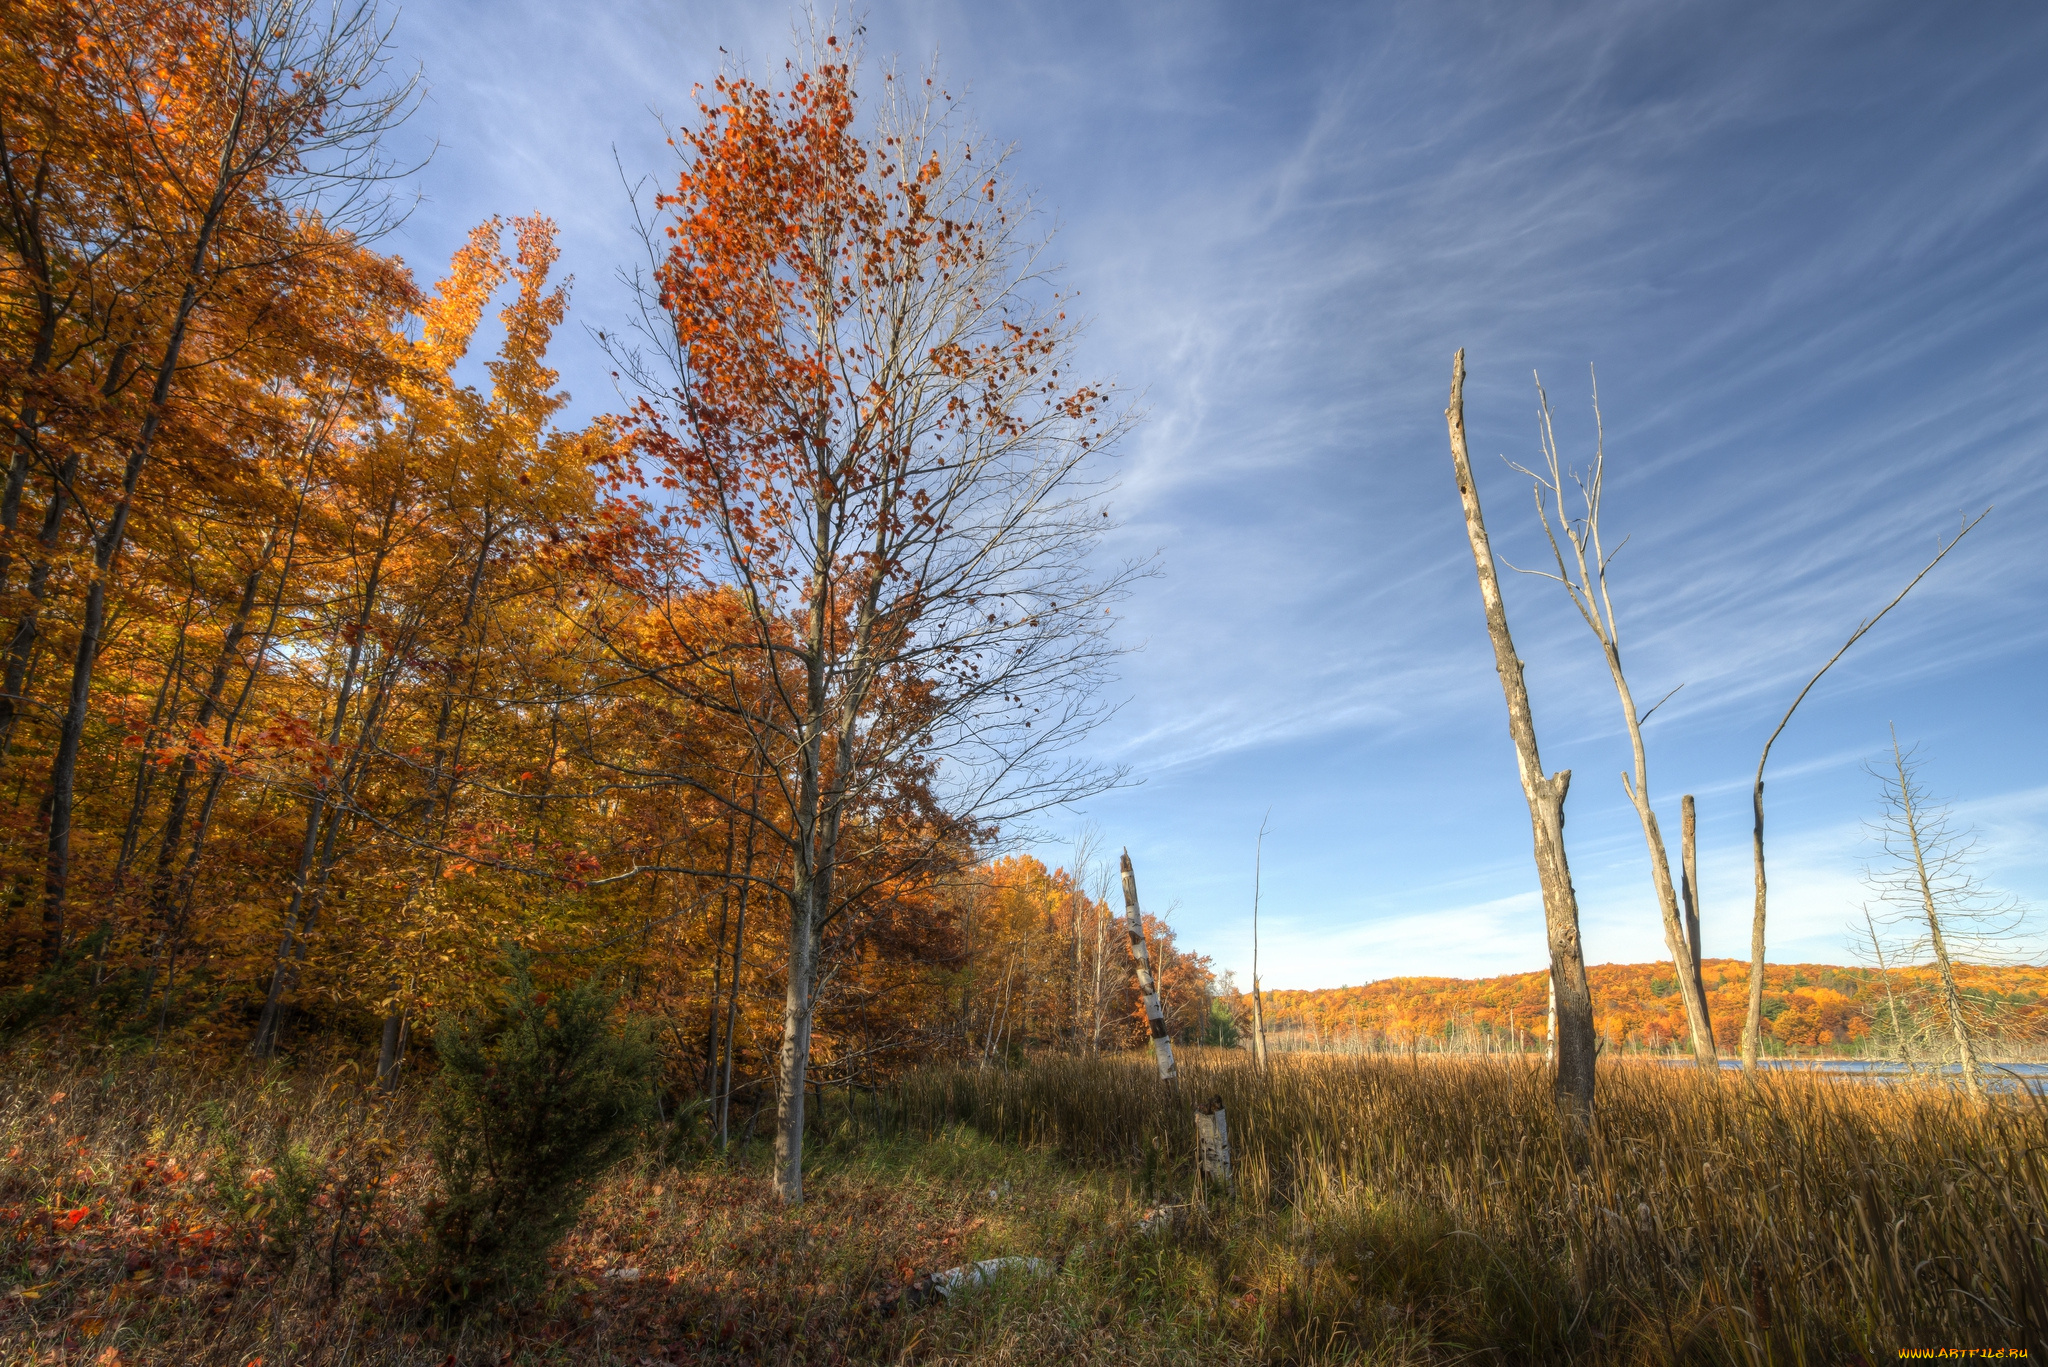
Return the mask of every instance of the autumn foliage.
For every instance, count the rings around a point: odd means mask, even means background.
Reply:
[[[322,29],[302,6],[204,0],[174,6],[34,0],[0,19],[0,390],[7,444],[0,524],[0,1020],[220,1055],[337,1047],[397,1077],[438,1018],[487,1002],[515,945],[545,986],[597,977],[656,1028],[664,1110],[716,1094],[715,1123],[737,1138],[777,1096],[777,1055],[800,1015],[817,1066],[781,1078],[783,1092],[865,1082],[933,1054],[1111,1047],[1137,1038],[1126,962],[1100,902],[1031,860],[986,861],[998,832],[1103,780],[1062,757],[1090,720],[1117,585],[1081,570],[1103,519],[1078,471],[1120,421],[1065,360],[1074,329],[1042,278],[994,156],[950,132],[943,106],[884,83],[878,124],[834,49],[775,84],[722,80],[676,137],[685,170],[654,206],[653,350],[675,362],[618,416],[571,424],[549,353],[569,317],[553,222],[540,215],[487,220],[433,277],[380,248],[381,141],[413,97],[385,60],[373,8]],[[1203,1014],[1208,969],[1153,922],[1176,1011]],[[793,976],[817,993],[791,1015]]]
[[[1510,1049],[1540,1049],[1546,1021],[1546,975],[1538,972],[1483,979],[1393,978],[1358,987],[1317,990],[1266,990],[1268,1030],[1298,1033],[1309,1041],[1377,1049],[1450,1048],[1459,1050]],[[1931,966],[1874,970],[1818,964],[1773,964],[1766,967],[1765,1036],[1776,1053],[1893,1054],[1929,1001],[1936,974]],[[1670,963],[1589,967],[1596,1027],[1607,1049],[1659,1051],[1686,1044],[1686,1022]],[[1994,1037],[2007,1046],[2037,1040],[2048,1025],[2048,967],[1958,966],[1962,987],[1984,1010]],[[1748,964],[1742,961],[1708,959],[1702,966],[1717,1043],[1738,1042],[1746,1003]],[[1894,1007],[1900,1012],[1898,1028],[1890,1022]]]

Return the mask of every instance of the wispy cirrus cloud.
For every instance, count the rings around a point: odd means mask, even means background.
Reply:
[[[1608,531],[1634,535],[1614,574],[1626,656],[1639,696],[1686,684],[1651,725],[1653,794],[1698,793],[1714,952],[1747,946],[1748,782],[1762,740],[1806,676],[1917,569],[1959,517],[1996,503],[1994,515],[1815,692],[1780,746],[1769,792],[1782,949],[1813,958],[1838,945],[1870,793],[1857,767],[1895,722],[1938,754],[1943,789],[1986,802],[1987,851],[2014,890],[2041,900],[2048,872],[2016,851],[2040,840],[2029,767],[2047,737],[2036,682],[2047,659],[2048,386],[2048,94],[2037,77],[2048,17],[2031,13],[1723,4],[1385,7],[999,3],[960,7],[903,1],[861,11],[868,53],[938,66],[1045,206],[1089,331],[1088,363],[1138,395],[1149,416],[1118,456],[1114,554],[1161,553],[1163,572],[1129,607],[1125,705],[1095,743],[1149,781],[1093,808],[1191,941],[1241,968],[1252,829],[1271,803],[1267,902],[1288,941],[1268,979],[1310,985],[1402,972],[1480,972],[1541,962],[1525,823],[1449,476],[1441,416],[1452,350],[1469,349],[1468,417],[1496,545],[1519,564],[1543,554],[1523,481],[1491,458],[1530,459],[1538,369],[1578,460],[1592,450],[1586,364],[1598,365],[1609,452]],[[489,6],[443,2],[408,8],[399,33],[437,88],[421,129],[444,138],[408,252],[434,261],[483,213],[539,207],[561,219],[580,321],[615,327],[625,303],[610,275],[633,248],[612,149],[631,176],[669,173],[658,121],[689,116],[689,87],[730,61],[772,71],[788,50],[789,6]],[[1506,591],[1551,767],[1575,769],[1569,835],[1596,957],[1660,953],[1640,833],[1615,778],[1626,759],[1616,702],[1593,643],[1553,585],[1515,578]],[[563,372],[584,413],[609,405],[609,375],[596,350],[565,336]]]

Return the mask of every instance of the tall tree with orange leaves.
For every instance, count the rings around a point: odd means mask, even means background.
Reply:
[[[51,160],[56,135],[44,136],[37,171],[74,179],[112,221],[109,229],[128,277],[101,282],[126,300],[125,328],[105,364],[101,394],[112,403],[92,443],[70,442],[53,474],[51,531],[62,525],[61,495],[72,500],[86,537],[87,581],[51,768],[43,907],[43,957],[53,964],[63,951],[77,770],[107,612],[108,587],[128,539],[138,491],[162,433],[199,373],[248,344],[276,301],[352,248],[354,234],[375,220],[376,186],[389,169],[377,152],[379,138],[410,106],[410,85],[385,81],[385,30],[373,0],[337,7],[300,0],[218,0],[169,6],[107,2],[63,7],[49,16],[75,49],[36,62],[106,134],[89,141],[94,156]],[[37,289],[52,289],[53,269],[45,263],[28,270]],[[33,632],[33,618],[24,615],[15,640]]]
[[[1029,209],[1008,190],[1002,159],[957,129],[948,96],[931,83],[884,76],[871,120],[861,125],[852,64],[830,36],[780,91],[743,77],[723,78],[675,143],[683,163],[674,191],[657,198],[642,338],[615,351],[644,394],[633,415],[636,492],[652,533],[643,567],[655,630],[591,626],[623,666],[739,732],[769,792],[747,815],[774,848],[789,931],[777,1083],[776,1191],[800,1202],[804,1093],[824,937],[836,918],[923,860],[946,858],[961,837],[1100,789],[1115,776],[1074,760],[1069,747],[1102,713],[1092,697],[1110,656],[1108,611],[1133,569],[1091,567],[1105,517],[1092,459],[1124,425],[1107,388],[1075,375],[1075,326],[1051,285]],[[736,596],[709,639],[680,628],[684,607],[714,584]],[[745,783],[676,776],[732,809]]]

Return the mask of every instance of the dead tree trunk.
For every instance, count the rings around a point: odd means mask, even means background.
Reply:
[[[1965,535],[1989,515],[1989,507],[1957,532],[1899,594],[1877,613],[1863,621],[1798,694],[1764,745],[1753,785],[1753,856],[1754,898],[1749,993],[1742,1045],[1743,1068],[1747,1071],[1755,1068],[1761,1030],[1765,959],[1766,893],[1764,838],[1764,773],[1770,752],[1800,704],[1827,671],[1868,631],[1904,599]]]
[[[1521,782],[1531,814],[1535,860],[1542,889],[1551,962],[1552,989],[1560,1007],[1552,1032],[1556,1045],[1555,1093],[1559,1104],[1577,1125],[1590,1122],[1595,1088],[1595,1044],[1592,1009],[1580,941],[1578,912],[1563,841],[1564,807],[1571,771],[1544,776],[1523,671],[1510,635],[1492,553],[1469,461],[1463,415],[1464,351],[1458,351],[1446,415],[1453,462],[1497,668],[1503,686]]]
[[[1541,473],[1516,466],[1535,481],[1536,508],[1555,558],[1556,573],[1533,572],[1561,583],[1599,642],[1622,709],[1632,754],[1633,771],[1622,774],[1625,787],[1646,839],[1654,891],[1688,1024],[1696,1062],[1703,1067],[1716,1067],[1717,1059],[1682,919],[1668,853],[1649,794],[1643,724],[1663,701],[1639,712],[1621,662],[1618,625],[1606,576],[1612,558],[1603,547],[1600,519],[1604,481],[1604,429],[1589,474],[1572,476],[1584,499],[1584,514],[1575,520],[1566,509],[1563,471],[1545,394],[1539,381],[1540,431],[1545,467]],[[1559,526],[1551,527],[1546,501],[1554,499]],[[1574,550],[1568,561],[1558,540],[1559,531]],[[1601,425],[1596,389],[1594,396],[1595,425]]]
[[[1696,818],[1694,797],[1688,794],[1683,796],[1681,806],[1681,884],[1686,934],[1691,953],[1691,964],[1701,1011],[1711,1038],[1712,1025],[1703,976],[1696,847]]]
[[[1150,958],[1145,939],[1132,861],[1126,849],[1121,856],[1122,885],[1126,907],[1127,931],[1139,987],[1147,1014],[1149,1030],[1161,1079],[1170,1082],[1177,1078],[1174,1055],[1158,991],[1151,969]]]
[[[1204,1190],[1212,1181],[1227,1193],[1232,1187],[1232,1166],[1226,1114],[1221,1097],[1214,1097],[1196,1109],[1198,1171]]]

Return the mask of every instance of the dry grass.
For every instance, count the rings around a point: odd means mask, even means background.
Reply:
[[[806,1206],[786,1213],[771,1202],[764,1154],[641,1160],[613,1174],[560,1254],[545,1297],[469,1324],[438,1325],[420,1299],[420,1209],[435,1193],[411,1102],[371,1102],[352,1078],[246,1074],[229,1081],[133,1067],[64,1068],[13,1060],[0,1084],[0,1362],[419,1364],[773,1362],[1638,1362],[1831,1363],[1888,1361],[1898,1346],[2042,1348],[2048,1197],[2038,1163],[2048,1123],[2031,1099],[1973,1112],[1943,1093],[1779,1076],[1753,1084],[1638,1064],[1604,1070],[1600,1123],[1574,1161],[1537,1071],[1508,1063],[1288,1057],[1263,1078],[1230,1055],[1197,1054],[1172,1099],[1143,1059],[1045,1060],[1016,1071],[926,1071],[850,1114],[836,1101],[815,1138]],[[1133,1228],[1146,1207],[1187,1197],[1191,1099],[1215,1093],[1228,1102],[1241,1185],[1163,1237]],[[888,1314],[888,1301],[914,1274],[1012,1252],[1062,1259],[1054,1276],[1015,1278],[954,1302]]]
[[[2042,1166],[2048,1119],[2038,1098],[2012,1097],[1979,1111],[1948,1091],[1775,1074],[1752,1081],[1640,1063],[1603,1068],[1597,1127],[1577,1146],[1566,1143],[1540,1069],[1503,1061],[1285,1057],[1263,1078],[1234,1054],[1207,1054],[1184,1064],[1179,1097],[1170,1097],[1144,1059],[1046,1061],[1022,1071],[922,1075],[903,1090],[904,1124],[972,1123],[984,1134],[1053,1148],[1073,1163],[1186,1171],[1195,1098],[1223,1096],[1242,1175],[1232,1275],[1270,1298],[1282,1339],[1332,1355],[1386,1351],[1389,1325],[1407,1330],[1413,1347],[1496,1360],[1799,1363],[1887,1361],[1903,1346],[2048,1349],[2048,1185]]]

